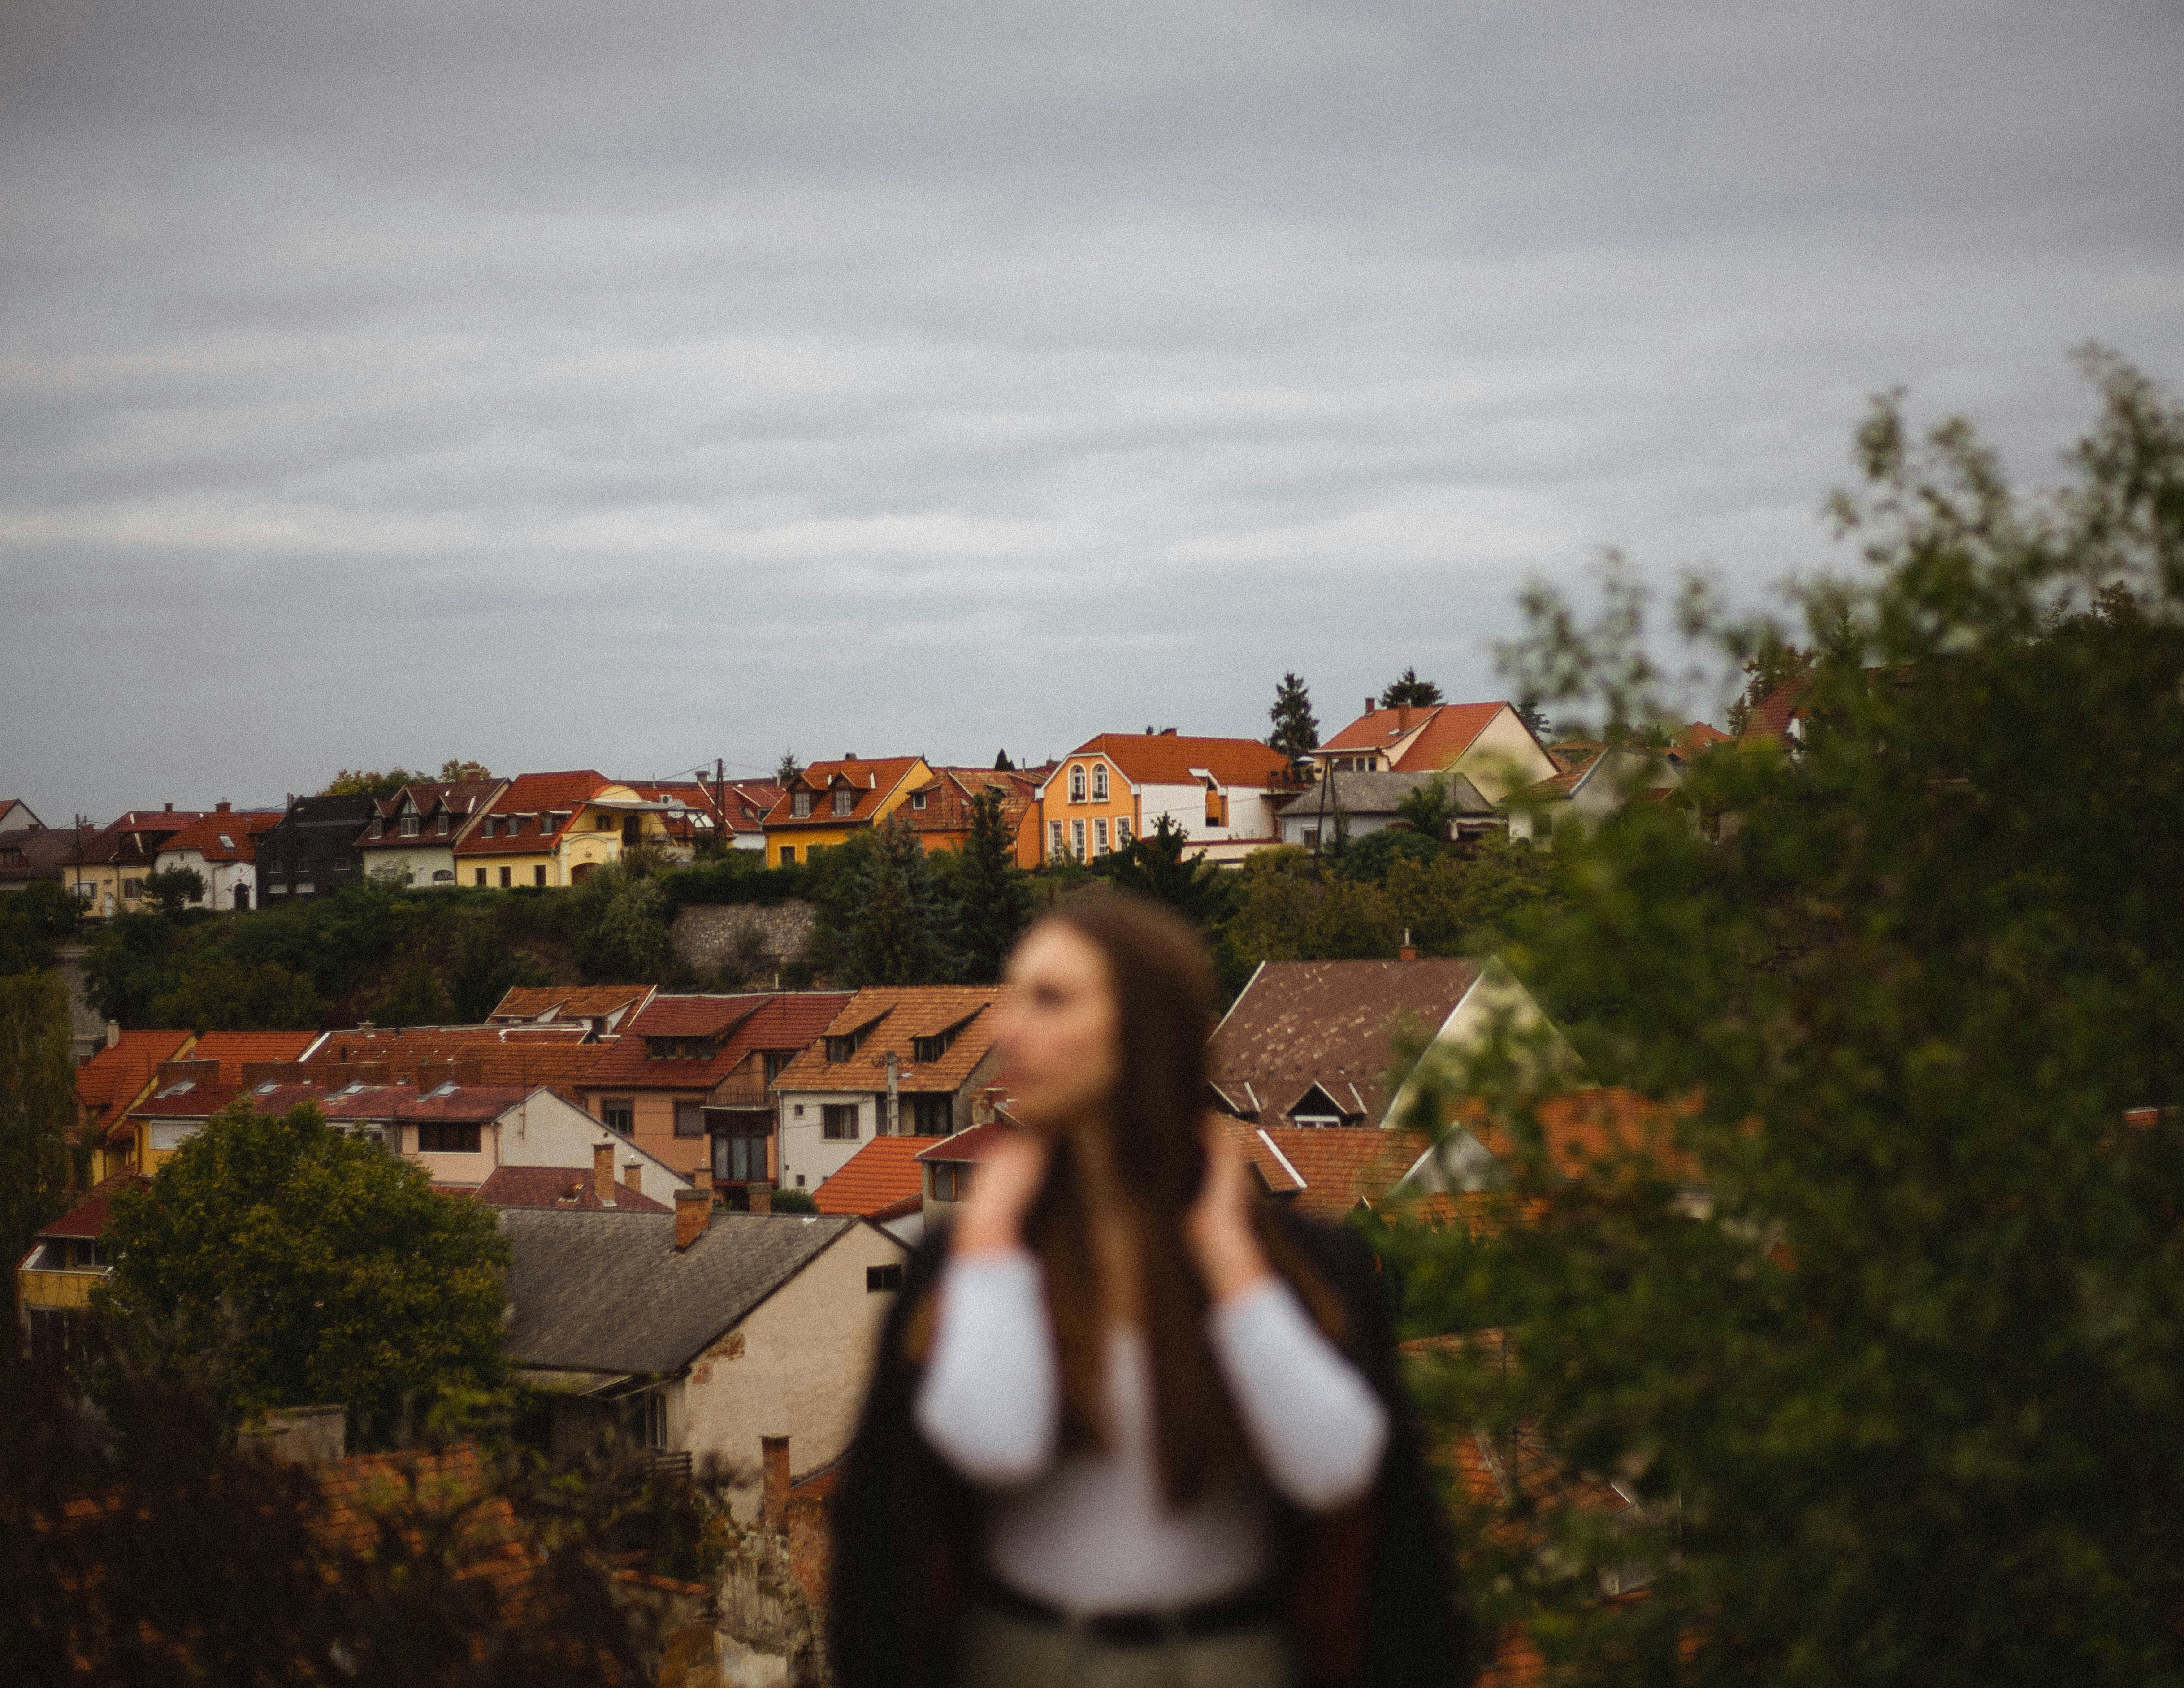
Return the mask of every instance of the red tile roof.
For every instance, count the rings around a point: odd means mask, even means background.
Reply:
[[[1013,771],[954,767],[935,767],[933,779],[914,789],[911,801],[901,809],[914,833],[968,833],[972,820],[972,802],[989,791],[1000,793],[1002,801],[1002,822],[1006,833],[1013,838],[1023,816],[1036,800],[1039,779]],[[920,792],[927,798],[922,811],[913,806]]]
[[[160,846],[161,850],[196,850],[208,863],[221,861],[249,861],[254,859],[254,839],[279,823],[285,811],[217,812],[204,816],[167,838]]]
[[[1287,756],[1257,741],[1245,738],[1181,736],[1166,733],[1144,734],[1108,733],[1092,738],[1070,753],[1072,757],[1103,756],[1134,784],[1191,784],[1198,783],[1194,769],[1204,769],[1223,788],[1263,788],[1282,783],[1290,765]],[[1066,776],[1067,760],[1048,779]]]
[[[1021,1128],[995,1123],[975,1127],[949,1137],[934,1139],[903,1139],[922,1145],[912,1157],[919,1162],[952,1163],[976,1162],[993,1152],[1004,1139],[1006,1133]]]
[[[1696,1157],[1677,1144],[1676,1121],[1696,1111],[1696,1100],[1678,1104],[1656,1102],[1621,1087],[1591,1087],[1544,1098],[1537,1106],[1536,1118],[1555,1172],[1569,1179],[1583,1178],[1596,1167],[1633,1156],[1647,1156],[1670,1174],[1695,1178],[1702,1171]],[[1516,1152],[1513,1142],[1500,1125],[1479,1118],[1475,1111],[1467,1111],[1461,1121],[1479,1144],[1499,1158]]]
[[[606,1211],[597,1193],[595,1176],[593,1168],[504,1166],[499,1167],[472,1194],[482,1204],[499,1207]],[[615,1212],[660,1214],[672,1210],[623,1184],[617,1186]]]
[[[354,1078],[379,1082],[399,1078],[457,1077],[468,1083],[518,1084],[527,1089],[543,1084],[573,1103],[578,1100],[577,1089],[612,1045],[571,1038],[502,1038],[501,1032],[522,1032],[521,1028],[480,1028],[403,1032],[332,1032],[301,1072],[337,1087]]]
[[[316,1032],[214,1032],[203,1033],[188,1051],[189,1060],[217,1061],[220,1064],[219,1080],[226,1084],[241,1084],[242,1063],[269,1061],[292,1062],[300,1061],[308,1049],[322,1035]]]
[[[122,1032],[115,1045],[100,1050],[75,1070],[75,1089],[79,1103],[85,1111],[84,1131],[88,1139],[99,1141],[120,1119],[125,1110],[150,1083],[161,1063],[174,1057],[192,1035],[187,1031],[136,1030]]]
[[[602,1054],[585,1081],[588,1089],[713,1089],[756,1051],[805,1050],[851,999],[846,993],[787,992],[724,997],[657,997],[623,1027],[621,1037],[600,1047]],[[653,1037],[703,1037],[726,1033],[712,1059],[651,1059],[646,1039]]]
[[[134,1172],[118,1174],[99,1182],[83,1200],[67,1212],[40,1228],[38,1236],[95,1239],[102,1235],[110,1216],[112,1198],[125,1188],[150,1183],[149,1179]]]
[[[1689,760],[1715,744],[1729,742],[1732,736],[1703,721],[1688,723],[1673,739],[1671,748],[1679,755]]]
[[[1302,1182],[1293,1201],[1297,1210],[1329,1219],[1339,1219],[1362,1202],[1377,1206],[1431,1144],[1424,1134],[1372,1128],[1340,1128],[1269,1126],[1262,1134]]]
[[[877,1136],[868,1140],[838,1171],[821,1183],[812,1195],[820,1213],[876,1217],[922,1195],[922,1176],[917,1156],[942,1139],[910,1136]]]
[[[1739,738],[1751,743],[1786,740],[1792,721],[1804,712],[1803,703],[1815,682],[1815,675],[1810,670],[1792,678],[1752,706]]]
[[[823,1030],[827,1036],[843,1037],[872,1027],[861,1046],[845,1061],[831,1061],[816,1037],[777,1078],[777,1089],[820,1092],[884,1089],[888,1084],[886,1057],[896,1056],[896,1087],[904,1093],[951,1094],[965,1084],[990,1051],[995,1027],[987,1011],[999,996],[1000,986],[871,987],[857,993]],[[955,1040],[937,1061],[921,1063],[915,1059],[914,1040],[953,1031]]]
[[[618,1011],[644,1002],[656,993],[652,985],[609,985],[586,987],[550,985],[537,987],[511,987],[488,1016],[488,1022],[534,1021],[550,1012],[558,1019],[583,1019],[611,1017]]]
[[[871,822],[879,807],[919,763],[916,756],[872,760],[854,759],[815,763],[803,770],[766,816],[764,826],[769,832],[802,827],[853,827]],[[834,815],[829,793],[838,785],[846,785],[855,795],[848,816]],[[793,814],[793,795],[800,788],[814,793],[811,816],[799,818]]]
[[[1412,733],[1418,734],[1393,765],[1400,770],[1437,770],[1449,766],[1466,752],[1489,725],[1509,705],[1505,701],[1375,709],[1362,716],[1319,747],[1319,755],[1339,751],[1386,750]]]
[[[515,836],[485,838],[482,822],[454,844],[456,855],[543,852],[551,850],[573,823],[581,805],[615,783],[592,769],[521,775],[510,780],[487,812],[488,817],[529,816],[533,820]],[[566,816],[560,824],[541,833],[538,828],[548,815],[555,813]]]

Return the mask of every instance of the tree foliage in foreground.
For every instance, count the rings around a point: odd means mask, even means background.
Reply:
[[[1479,1548],[1474,1593],[1492,1613],[1524,1624],[1564,1680],[1606,1684],[2163,1684],[2184,1674],[2184,415],[2120,362],[2088,353],[2104,407],[2053,497],[2020,499],[1968,426],[1950,421],[1917,443],[1891,401],[1858,434],[1865,487],[1836,510],[1869,566],[1803,594],[1814,666],[1813,718],[1802,751],[1717,749],[1695,769],[1693,794],[1730,823],[1719,844],[1649,804],[1570,844],[1565,911],[1532,932],[1518,964],[1551,995],[1584,1004],[1580,1039],[1596,1076],[1683,1108],[1676,1132],[1693,1166],[1637,1156],[1579,1181],[1552,1175],[1530,1109],[1490,1052],[1453,1078],[1488,1096],[1519,1151],[1496,1230],[1407,1235],[1414,1328],[1506,1331],[1508,1365],[1457,1364],[1436,1385],[1450,1429],[1527,1427],[1575,1471],[1620,1483],[1641,1504],[1618,1525],[1596,1508],[1533,1519],[1550,1552]],[[1557,703],[1582,697],[1589,665],[1570,666],[1550,616],[1515,666]],[[1699,617],[1733,675],[1762,641]],[[1604,1599],[1602,1572],[1648,1568],[1644,1598]],[[1604,669],[1629,674],[1635,647],[1601,648]]]
[[[376,1145],[336,1133],[309,1102],[276,1117],[259,1114],[243,1100],[215,1116],[142,1186],[118,1195],[105,1240],[118,1264],[103,1295],[140,1345],[216,1362],[220,1401],[232,1413],[333,1402],[348,1406],[353,1440],[368,1446],[384,1441],[408,1414],[421,1416],[448,1391],[491,1389],[502,1380],[500,1273],[509,1256],[491,1208],[434,1193],[426,1170]]]
[[[70,1045],[70,1015],[66,983],[56,971],[0,976],[0,1256],[11,1265],[23,1258],[39,1228],[64,1210],[71,1169],[68,1135],[75,1115],[75,1065]]]

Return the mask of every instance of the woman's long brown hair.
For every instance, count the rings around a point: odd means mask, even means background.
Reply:
[[[1072,900],[1047,916],[1089,940],[1103,955],[1117,1011],[1120,1078],[1107,1110],[1114,1173],[1137,1210],[1145,1334],[1153,1379],[1157,1456],[1168,1503],[1187,1505],[1250,1460],[1240,1425],[1206,1336],[1208,1298],[1186,1242],[1184,1221],[1203,1179],[1205,1153],[1201,1134],[1207,1102],[1206,1049],[1216,1005],[1212,967],[1201,939],[1184,920],[1157,905],[1120,894],[1094,894]],[[1064,1142],[1057,1145],[1049,1182],[1028,1221],[1028,1240],[1043,1262],[1062,1385],[1064,1446],[1080,1448],[1106,1442],[1100,1389],[1105,1359],[1105,1315],[1085,1192]],[[1276,1267],[1294,1279],[1303,1264],[1290,1249],[1270,1250]],[[1308,1304],[1324,1318],[1325,1292],[1301,1283]]]

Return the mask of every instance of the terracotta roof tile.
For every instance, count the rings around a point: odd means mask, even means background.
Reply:
[[[820,1213],[877,1217],[888,1210],[922,1196],[922,1175],[916,1156],[940,1139],[909,1136],[878,1136],[868,1140],[838,1171],[821,1183],[812,1195]]]
[[[986,1011],[999,997],[999,986],[922,986],[861,989],[823,1030],[824,1036],[842,1037],[872,1028],[856,1052],[845,1061],[828,1061],[824,1045],[815,1039],[782,1073],[775,1084],[777,1091],[876,1091],[887,1087],[886,1056],[897,1056],[897,1086],[904,1093],[950,1094],[961,1088],[991,1050],[994,1025]],[[953,1030],[956,1033],[951,1045],[935,1061],[920,1064],[915,1058],[914,1039],[938,1036]]]
[[[590,1088],[712,1089],[757,1052],[806,1049],[850,998],[839,992],[783,992],[719,997],[658,996],[624,1027],[622,1035],[608,1045],[587,1081]],[[704,1037],[723,1032],[718,1051],[711,1059],[652,1059],[646,1039],[651,1037]]]
[[[187,1031],[136,1030],[122,1032],[115,1045],[100,1050],[75,1070],[75,1094],[84,1113],[82,1129],[88,1140],[103,1140],[120,1122],[125,1110],[150,1084],[161,1063],[174,1057],[192,1037]]]
[[[298,1061],[321,1034],[316,1032],[215,1032],[203,1033],[188,1051],[188,1059],[220,1061],[220,1079],[226,1084],[240,1084],[243,1062]]]
[[[977,1126],[948,1137],[934,1139],[907,1139],[921,1145],[912,1157],[919,1162],[954,1163],[975,1162],[994,1151],[1011,1130],[1019,1128],[999,1123]]]
[[[1376,709],[1360,716],[1318,748],[1321,755],[1334,751],[1387,750],[1414,732],[1417,736],[1401,754],[1396,765],[1401,769],[1443,769],[1459,758],[1508,705],[1506,700]]]
[[[1270,1126],[1262,1128],[1264,1135],[1303,1182],[1293,1204],[1301,1212],[1333,1220],[1343,1217],[1362,1202],[1377,1206],[1430,1145],[1424,1134],[1369,1128],[1340,1128]]]
[[[1089,739],[1070,753],[1072,757],[1103,756],[1134,784],[1190,784],[1198,783],[1193,769],[1203,768],[1223,788],[1265,788],[1284,782],[1289,766],[1289,758],[1264,744],[1246,738],[1152,734],[1108,733]],[[1067,757],[1056,772],[1066,772]]]
[[[919,764],[918,757],[900,757],[874,760],[859,759],[815,763],[803,770],[766,816],[764,824],[767,831],[868,824],[883,802]],[[838,784],[845,785],[855,794],[849,816],[833,815],[828,794]],[[800,818],[793,814],[793,795],[800,788],[813,793],[812,814]]]
[[[217,812],[207,815],[168,837],[160,847],[162,850],[196,850],[208,863],[221,861],[253,861],[256,838],[281,822],[284,811]]]
[[[39,1228],[38,1236],[96,1239],[102,1235],[110,1216],[112,1199],[125,1188],[150,1183],[148,1178],[132,1172],[115,1175],[97,1184],[82,1201],[63,1215]]]
[[[471,1194],[487,1206],[660,1214],[672,1210],[625,1184],[617,1186],[616,1208],[607,1210],[598,1196],[594,1172],[589,1167],[526,1167],[504,1165],[498,1167]]]
[[[1815,683],[1815,675],[1809,671],[1791,679],[1752,707],[1739,738],[1745,742],[1758,743],[1787,740],[1792,721],[1803,712],[1803,702]]]
[[[550,985],[537,987],[511,987],[488,1016],[488,1022],[533,1021],[549,1012],[562,1019],[606,1017],[649,1000],[657,989],[651,985],[608,985],[588,987]]]

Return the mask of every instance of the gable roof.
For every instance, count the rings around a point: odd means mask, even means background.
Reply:
[[[1673,738],[1671,749],[1688,760],[1715,744],[1730,742],[1732,736],[1705,721],[1694,721],[1688,724]]]
[[[869,1139],[837,1172],[821,1182],[812,1197],[821,1214],[855,1215],[869,1217],[894,1217],[894,1210],[922,1200],[922,1176],[918,1156],[940,1139],[912,1136],[883,1135]]]
[[[42,1238],[56,1237],[95,1239],[102,1235],[111,1214],[112,1199],[124,1189],[151,1182],[148,1178],[133,1171],[116,1174],[100,1182],[75,1206],[40,1228],[36,1234]]]
[[[215,811],[169,836],[159,847],[162,851],[196,850],[207,862],[253,861],[256,838],[280,822],[284,811]]]
[[[1375,1206],[1387,1195],[1431,1144],[1425,1134],[1406,1130],[1311,1128],[1269,1125],[1255,1133],[1279,1155],[1299,1184],[1292,1203],[1298,1210],[1323,1218],[1339,1219],[1362,1202]]]
[[[1017,771],[942,766],[930,769],[933,778],[912,788],[911,803],[922,793],[927,799],[922,811],[906,804],[900,811],[915,833],[967,833],[972,820],[972,802],[989,791],[1000,794],[1004,831],[1013,836],[1024,814],[1036,800],[1039,780]]]
[[[604,1045],[586,1082],[588,1088],[712,1089],[757,1050],[805,1050],[850,1000],[846,992],[782,992],[729,996],[657,996],[622,1028],[622,1036]],[[702,1038],[721,1035],[719,1050],[710,1058],[652,1059],[646,1039],[659,1037]]]
[[[1805,712],[1802,706],[1818,677],[1815,671],[1809,669],[1789,680],[1751,708],[1738,738],[1752,744],[1788,739],[1793,721]]]
[[[593,769],[521,774],[508,781],[484,812],[489,817],[532,817],[542,822],[549,815],[560,814],[564,819],[542,832],[535,826],[510,837],[484,838],[482,825],[474,826],[456,842],[454,850],[460,855],[521,854],[550,851],[574,823],[578,809],[617,784]]]
[[[513,1253],[505,1279],[509,1305],[507,1351],[520,1365],[545,1368],[656,1374],[676,1373],[861,1221],[846,1217],[714,1213],[705,1233],[678,1253],[674,1216],[506,1208],[499,1221]]]
[[[1285,783],[1290,760],[1283,754],[1254,739],[1217,737],[1187,737],[1164,733],[1150,734],[1102,733],[1076,748],[1047,777],[1045,783],[1065,775],[1069,759],[1098,755],[1105,758],[1134,784],[1190,785],[1201,783],[1194,770],[1203,769],[1223,788],[1264,788]]]
[[[1404,770],[1446,768],[1461,757],[1501,712],[1512,707],[1505,701],[1482,702],[1374,709],[1358,717],[1311,754],[1322,759],[1334,753],[1376,749],[1386,752],[1401,744],[1396,766]]]
[[[1234,1112],[1267,1124],[1285,1123],[1284,1113],[1316,1083],[1349,1112],[1378,1125],[1388,1106],[1385,1072],[1392,1057],[1388,1032],[1399,1016],[1408,1016],[1429,1035],[1438,1030],[1481,975],[1481,964],[1469,960],[1432,958],[1411,961],[1272,961],[1262,963],[1217,1028],[1208,1050],[1209,1075],[1220,1097]]]
[[[821,1031],[824,1036],[841,1037],[870,1026],[872,1032],[847,1061],[829,1061],[816,1036],[775,1081],[777,1091],[878,1091],[887,1088],[886,1057],[892,1052],[897,1058],[897,1089],[903,1093],[951,1094],[963,1085],[990,1050],[994,1034],[993,1017],[986,1011],[1000,996],[1000,985],[869,988],[858,992]],[[960,1026],[959,1034],[936,1062],[916,1062],[913,1039],[938,1035]]]
[[[630,985],[510,987],[487,1017],[488,1022],[538,1022],[542,1021],[612,1018],[616,1013],[649,1002],[657,994],[655,985]]]
[[[501,1165],[471,1194],[482,1204],[496,1207],[659,1215],[672,1213],[671,1208],[627,1184],[617,1185],[616,1209],[607,1210],[599,1197],[593,1168]]]
[[[368,825],[356,841],[361,849],[417,848],[447,840],[426,829],[415,836],[404,837],[397,825],[407,799],[421,822],[427,822],[443,805],[452,818],[448,838],[460,837],[463,829],[490,806],[496,794],[509,782],[490,777],[481,780],[449,782],[421,781],[410,783],[386,798],[375,800],[375,816],[385,824],[382,837],[370,838]]]
[[[115,1045],[101,1049],[75,1071],[76,1098],[86,1114],[83,1129],[92,1141],[103,1137],[153,1080],[161,1062],[172,1059],[192,1037],[188,1031],[136,1030],[121,1032]]]
[[[1437,770],[1344,772],[1334,774],[1329,806],[1330,815],[1338,802],[1344,814],[1353,816],[1394,815],[1406,796],[1439,778],[1446,783],[1451,811],[1456,815],[1491,815],[1498,812],[1465,775]],[[1323,780],[1279,800],[1279,806],[1289,816],[1315,811],[1328,787]]]
[[[297,1072],[336,1087],[356,1078],[375,1082],[405,1078],[415,1082],[428,1067],[461,1076],[467,1083],[545,1086],[574,1104],[577,1089],[612,1045],[586,1040],[578,1028],[566,1028],[572,1035],[549,1038],[500,1035],[554,1029],[511,1027],[365,1032],[360,1029],[330,1033]]]
[[[919,766],[922,759],[914,756],[870,760],[851,757],[835,761],[816,762],[800,772],[767,814],[764,822],[766,831],[800,827],[852,827],[869,823],[897,787]],[[846,786],[855,795],[849,814],[835,816],[827,794],[838,786]],[[799,789],[813,793],[811,816],[800,817],[793,813],[793,797]]]

